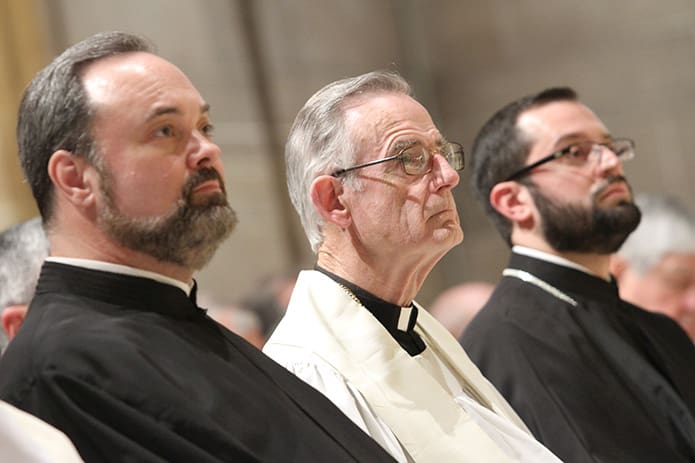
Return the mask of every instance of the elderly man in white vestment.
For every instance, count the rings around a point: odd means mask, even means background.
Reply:
[[[286,150],[289,193],[317,258],[315,269],[300,272],[287,312],[264,348],[266,353],[330,398],[341,410],[401,462],[555,462],[560,461],[532,437],[521,420],[472,363],[451,334],[413,300],[431,269],[447,251],[462,241],[463,236],[452,192],[464,163],[462,146],[449,141],[438,131],[426,109],[413,98],[408,84],[394,72],[375,72],[331,83],[312,96],[300,111],[291,130]]]

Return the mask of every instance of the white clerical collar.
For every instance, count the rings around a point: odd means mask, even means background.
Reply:
[[[413,313],[413,309],[412,305],[407,307],[400,307],[400,313],[398,319],[397,326],[398,330],[403,331],[407,333],[412,311]]]
[[[578,270],[593,276],[598,276],[587,268],[565,258],[539,250],[519,245],[513,245],[512,251],[519,254],[560,265]]]
[[[188,297],[192,288],[192,284],[188,284],[173,278],[157,273],[128,266],[101,261],[88,259],[61,257],[48,257],[46,261],[59,263],[81,267],[95,270],[108,272],[151,279],[162,283],[171,285],[180,288]]]

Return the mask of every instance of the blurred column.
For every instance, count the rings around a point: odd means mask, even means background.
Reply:
[[[17,109],[22,91],[35,72],[40,68],[44,60],[42,36],[36,3],[32,1],[20,0],[1,0],[0,5],[0,229],[4,229],[16,222],[36,214],[36,208],[29,188],[23,181],[23,175],[19,166],[15,137],[15,130]]]

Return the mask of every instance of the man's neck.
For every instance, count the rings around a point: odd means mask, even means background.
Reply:
[[[420,273],[409,271],[400,271],[395,266],[379,269],[367,264],[363,260],[350,259],[343,255],[337,255],[321,248],[318,254],[317,265],[331,273],[344,279],[387,302],[400,306],[407,306],[412,302],[420,288],[428,272]]]
[[[190,285],[193,279],[193,271],[174,263],[161,261],[149,255],[125,247],[101,235],[95,237],[81,236],[74,236],[57,233],[49,233],[51,256],[92,260],[130,267],[166,276]]]

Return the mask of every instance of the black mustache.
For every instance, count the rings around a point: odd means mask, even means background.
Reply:
[[[205,182],[211,180],[217,180],[224,195],[226,196],[226,190],[223,178],[221,176],[214,168],[206,167],[199,170],[189,178],[184,187],[184,197],[189,198],[192,192],[196,187]]]
[[[623,182],[627,187],[631,191],[632,191],[626,177],[619,175],[612,175],[607,177],[606,177],[602,184],[598,189],[594,195],[596,197],[600,196],[608,187],[615,183]]]

